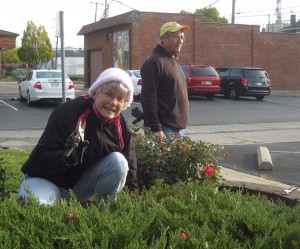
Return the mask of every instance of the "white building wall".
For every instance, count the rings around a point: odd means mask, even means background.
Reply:
[[[69,76],[79,75],[83,75],[84,73],[84,57],[65,57],[64,66],[65,64],[65,73]],[[61,69],[61,57],[57,57],[57,69]]]

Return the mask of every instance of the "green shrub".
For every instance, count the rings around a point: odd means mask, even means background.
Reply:
[[[79,83],[83,83],[84,82],[83,79],[84,79],[83,75],[68,75],[70,79],[74,82]]]
[[[17,151],[9,151],[5,152],[1,152],[0,155],[0,188],[0,196],[15,196],[14,194],[18,188],[19,182],[22,176],[21,167],[23,164],[27,159],[30,153],[31,152]]]
[[[139,131],[140,127],[133,127],[134,133],[135,147],[137,156],[138,168],[138,176],[141,188],[149,188],[153,185],[155,181],[159,179],[164,181],[164,183],[172,185],[178,182],[194,182],[201,183],[208,179],[211,181],[218,183],[220,179],[220,167],[218,164],[220,159],[223,155],[223,147],[201,141],[194,141],[187,137],[180,137],[175,135],[171,140],[156,140],[152,132],[145,131],[143,136]]]

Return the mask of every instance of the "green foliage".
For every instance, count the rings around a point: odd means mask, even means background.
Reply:
[[[28,152],[17,151],[15,152],[1,152],[0,155],[0,200],[14,196],[15,196],[16,190],[18,187],[19,180],[21,179],[22,173],[20,170],[21,165],[24,163],[27,158],[28,158],[29,154]]]
[[[84,83],[83,80],[84,79],[83,75],[68,75],[70,79],[74,82],[79,83]]]
[[[222,17],[220,17],[220,14],[216,7],[210,7],[209,8],[197,9],[196,10],[194,14],[203,15],[204,21],[205,22],[211,22],[224,23],[228,23],[228,20],[226,18]]]
[[[33,201],[30,206],[23,206],[18,202],[11,199],[6,199],[0,203],[0,248],[55,248],[59,249],[78,248],[130,248],[134,249],[139,248],[235,248],[281,248],[298,249],[300,245],[300,205],[290,209],[282,203],[278,205],[271,203],[262,196],[251,196],[241,192],[233,193],[227,190],[217,191],[214,185],[208,182],[200,186],[196,183],[178,183],[171,186],[167,185],[155,184],[150,190],[144,191],[139,197],[127,192],[120,194],[117,202],[112,202],[105,206],[104,211],[99,212],[100,207],[99,203],[92,204],[85,208],[73,198],[70,202],[62,201],[53,206],[40,205]]]
[[[171,185],[156,182],[149,190],[144,189],[140,196],[124,191],[119,194],[117,203],[112,201],[103,208],[103,203],[96,202],[85,206],[81,205],[74,197],[68,202],[61,200],[53,206],[40,205],[33,200],[30,205],[25,206],[18,202],[12,197],[3,199],[0,203],[0,248],[28,249],[37,248],[75,249],[80,248],[94,249],[123,248],[131,249],[166,248],[227,248],[246,249],[250,248],[283,249],[300,249],[300,205],[291,208],[282,203],[270,202],[264,195],[250,195],[244,191],[232,192],[226,189],[218,190],[213,181],[206,181],[202,184],[179,182]],[[0,157],[3,157],[7,173],[17,177],[11,179],[15,182],[11,186],[18,187],[21,166],[29,155],[29,152],[10,151],[4,153],[0,151]]]
[[[4,64],[21,63],[22,63],[22,62],[18,56],[18,48],[14,48],[6,50],[1,53],[1,63]]]
[[[18,51],[18,55],[20,59],[28,64],[29,68],[36,69],[40,68],[44,62],[46,63],[54,57],[54,53],[48,34],[43,26],[36,27],[36,25],[31,21],[27,22],[27,27],[23,34],[22,41],[21,39],[22,45]]]
[[[14,83],[19,81],[19,78],[14,76],[3,76],[1,75],[5,73],[1,72],[4,70],[1,70],[0,73],[0,81],[8,82],[12,82]]]
[[[208,7],[207,8],[197,9],[196,10],[194,13],[196,15],[203,15],[203,21],[206,22],[226,23],[228,23],[228,20],[224,17],[220,17],[220,14],[216,7]],[[181,10],[180,13],[183,14],[191,14],[193,13],[183,10]]]
[[[138,130],[146,128],[136,127],[134,129],[135,148],[137,156],[138,168],[138,176],[141,187],[150,188],[157,179],[162,180],[168,184],[174,184],[180,181],[185,182],[189,182],[193,181],[200,183],[208,179],[217,183],[220,180],[219,175],[220,168],[218,164],[220,158],[223,154],[222,147],[204,142],[200,141],[194,141],[187,137],[174,136],[171,140],[156,140],[153,133],[146,130],[143,136]]]

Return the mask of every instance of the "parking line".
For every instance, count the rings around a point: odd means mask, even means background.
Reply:
[[[269,152],[275,153],[279,153],[292,154],[300,154],[300,152],[296,152],[286,151],[271,151]]]
[[[16,111],[18,111],[18,109],[12,106],[1,100],[0,101],[1,102],[6,105],[10,107]]]

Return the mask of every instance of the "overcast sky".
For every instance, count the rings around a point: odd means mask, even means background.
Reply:
[[[109,17],[124,13],[136,9],[141,11],[174,13],[178,13],[182,10],[193,12],[197,9],[211,6],[217,8],[221,16],[227,18],[231,23],[232,0],[186,0],[182,1],[172,0],[96,0],[77,0],[73,1],[61,0],[13,0],[1,1],[0,10],[0,29],[19,34],[17,41],[17,46],[20,46],[23,33],[27,26],[27,22],[31,20],[38,26],[40,25],[44,26],[53,45],[55,45],[55,24],[56,14],[60,11],[64,11],[65,47],[71,46],[77,48],[79,47],[84,48],[83,36],[77,35],[82,26],[95,22],[96,10],[97,10],[97,20],[103,17],[105,2],[109,5]],[[275,13],[278,0],[236,0],[235,5],[235,23],[260,25],[264,28],[268,22],[275,22],[276,18]],[[300,19],[300,0],[281,0],[281,12],[283,21],[288,22],[292,13],[296,15],[296,21]]]

